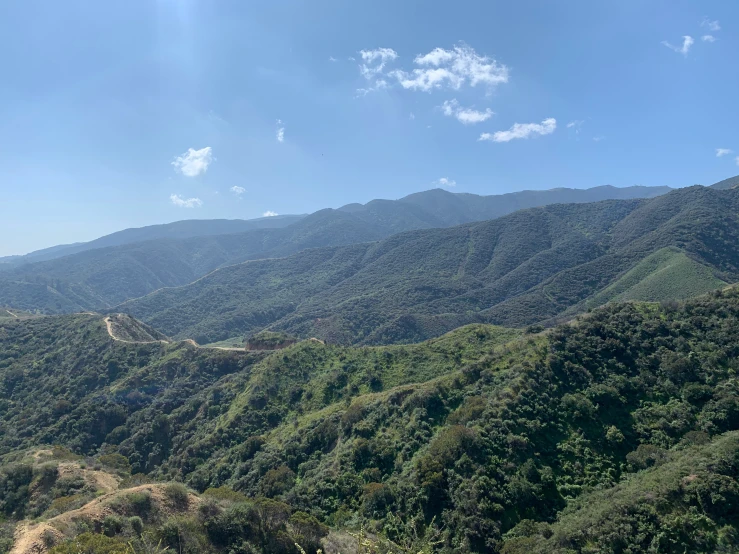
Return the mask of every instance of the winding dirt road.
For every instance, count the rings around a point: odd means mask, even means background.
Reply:
[[[169,344],[171,341],[160,339],[162,340],[142,341],[132,341],[119,338],[114,335],[112,327],[112,322],[109,316],[103,318],[109,335],[115,341],[131,344],[147,344],[158,343]],[[202,346],[198,344],[192,339],[187,339],[180,342],[185,342],[196,348],[221,350],[226,351],[231,351],[246,352],[246,349],[242,348],[234,348],[210,346]]]

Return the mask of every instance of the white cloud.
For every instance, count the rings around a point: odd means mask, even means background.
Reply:
[[[724,156],[732,153],[732,149],[721,148],[717,148],[716,151],[716,157],[722,157]]]
[[[328,60],[331,62],[337,62],[338,60],[332,56],[330,56]]]
[[[410,120],[414,120],[415,119],[415,115],[412,111],[409,115],[409,118]]]
[[[714,36],[710,35],[705,35],[701,37],[702,39],[702,41],[712,43],[716,41],[717,40]]]
[[[370,80],[383,73],[384,68],[388,61],[392,61],[398,58],[397,52],[390,48],[380,48],[373,50],[363,50],[359,52],[363,62],[360,66],[360,72],[366,79]]]
[[[170,199],[173,205],[182,208],[192,208],[201,207],[203,203],[199,198],[193,198],[185,199],[180,196],[176,194],[171,194]]]
[[[279,126],[278,127],[276,131],[276,137],[277,141],[281,143],[284,142],[285,129],[282,125],[282,122],[279,118],[275,123]]]
[[[694,39],[690,36],[683,36],[683,43],[681,47],[675,46],[670,43],[666,41],[661,42],[663,45],[678,53],[682,53],[685,57],[694,43]]]
[[[206,172],[213,159],[211,147],[206,147],[199,150],[191,148],[186,152],[181,155],[176,157],[172,164],[178,172],[187,177],[195,177]]]
[[[534,135],[548,135],[554,132],[556,128],[556,119],[552,118],[547,118],[539,124],[535,123],[530,123],[524,124],[516,123],[508,130],[495,132],[494,134],[486,133],[481,134],[478,140],[481,141],[506,142],[516,139],[526,139]]]
[[[433,183],[439,186],[448,187],[455,187],[457,182],[446,177],[442,177]]]
[[[364,96],[369,93],[374,92],[385,89],[388,87],[387,81],[383,79],[377,79],[373,85],[369,87],[365,88],[360,88],[356,90],[358,96]]]
[[[263,213],[263,217],[271,217],[278,216],[279,214],[273,211],[269,211],[269,210]]]
[[[470,108],[461,108],[457,100],[454,99],[450,101],[445,101],[441,107],[442,110],[445,116],[454,116],[457,120],[466,125],[479,123],[487,120],[495,114],[488,107],[484,112],[475,110]]]
[[[739,157],[738,155],[735,159],[737,165],[739,166]]]
[[[478,55],[474,49],[464,44],[460,44],[449,50],[437,48],[424,55],[419,55],[413,60],[418,67],[413,69],[409,72],[402,70],[396,70],[388,74],[396,79],[403,88],[428,92],[436,88],[447,86],[452,89],[458,90],[465,84],[472,86],[483,84],[489,87],[508,82],[509,71],[506,66],[489,57]]]
[[[709,29],[709,31],[715,32],[721,30],[721,28],[718,20],[711,21],[708,17],[705,17],[701,23],[701,27],[705,27]]]
[[[584,124],[584,120],[573,120],[567,124],[567,128],[572,129],[574,129],[576,134],[579,134],[582,126]]]
[[[605,137],[603,136],[596,136],[591,139],[595,142],[599,142],[605,140]]]
[[[246,190],[244,187],[238,186],[232,186],[229,190],[233,193],[238,196],[242,195]]]

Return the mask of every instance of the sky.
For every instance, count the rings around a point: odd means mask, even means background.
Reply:
[[[732,0],[507,1],[289,0],[113,0],[104,2],[27,0],[0,3],[0,47],[4,53],[0,96],[0,256],[18,254],[57,244],[89,240],[125,228],[187,219],[246,218],[313,211],[376,198],[395,198],[436,187],[481,194],[564,187],[709,184],[739,173],[739,70],[739,3]]]

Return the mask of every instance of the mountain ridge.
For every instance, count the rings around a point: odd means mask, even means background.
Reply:
[[[739,279],[739,261],[733,241],[739,241],[739,228],[733,211],[739,202],[739,191],[721,191],[698,186],[678,190],[651,200],[606,201],[588,204],[560,204],[520,211],[492,221],[466,224],[451,228],[410,231],[373,243],[307,250],[286,258],[258,261],[222,268],[193,284],[156,292],[116,307],[176,337],[189,336],[204,344],[270,326],[303,337],[312,336],[338,343],[395,342],[381,330],[403,317],[409,325],[435,325],[437,329],[404,337],[401,342],[428,339],[461,324],[474,322],[521,326],[551,319],[584,307],[583,302],[605,288],[650,255],[669,246],[686,255],[699,275],[709,271],[718,286]],[[647,288],[675,292],[675,285],[657,280]],[[674,279],[675,272],[660,273],[661,277]],[[654,300],[670,299],[668,292]]]
[[[654,196],[664,192],[666,188],[630,188],[600,187],[593,189],[563,189],[559,191],[528,191],[488,197],[453,193],[439,189],[415,194],[396,201],[378,200],[346,208],[320,210],[280,228],[251,230],[246,232],[185,238],[162,238],[90,250],[8,269],[0,273],[0,303],[23,309],[52,313],[106,309],[126,300],[143,296],[154,290],[187,284],[220,267],[255,259],[282,257],[305,249],[376,241],[404,231],[452,226],[472,220],[489,219],[524,205],[576,199],[586,201],[598,196]],[[276,224],[274,218],[266,218],[263,223]]]

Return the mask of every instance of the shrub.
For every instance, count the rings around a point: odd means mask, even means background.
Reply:
[[[144,516],[148,514],[152,507],[151,494],[147,491],[136,491],[138,492],[133,492],[126,495],[125,499],[130,507],[130,509],[135,515]]]
[[[166,485],[164,488],[164,494],[175,507],[179,509],[186,509],[189,504],[189,493],[187,488],[181,483],[174,482]]]
[[[234,490],[228,487],[222,486],[224,487],[209,488],[203,492],[203,497],[210,497],[217,500],[222,501],[235,503],[240,502],[244,502],[248,500],[248,497],[242,493]]]
[[[113,538],[98,534],[88,533],[84,533],[73,539],[52,548],[48,554],[134,554],[129,545],[119,539]]]
[[[286,466],[283,465],[275,469],[269,470],[262,479],[261,486],[263,494],[268,497],[273,497],[282,494],[292,488],[295,478],[295,473]]]
[[[130,517],[128,521],[131,528],[137,535],[141,535],[143,528],[143,520],[138,516]]]
[[[123,528],[123,522],[119,516],[109,515],[104,518],[102,526],[103,534],[109,537],[113,537],[121,532]]]
[[[131,465],[128,459],[124,456],[117,453],[100,455],[99,462],[106,467],[124,473],[130,473],[131,469]]]

